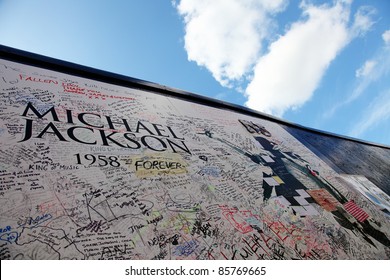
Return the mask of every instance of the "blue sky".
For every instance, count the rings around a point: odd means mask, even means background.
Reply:
[[[390,145],[390,0],[338,0],[332,1],[304,0],[134,0],[130,1],[80,0],[55,1],[51,0],[0,0],[0,44],[172,87],[246,106],[305,126],[375,142]]]

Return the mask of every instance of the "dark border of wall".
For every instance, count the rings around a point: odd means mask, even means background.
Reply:
[[[0,58],[11,61],[25,64],[46,69],[90,79],[121,86],[133,88],[161,94],[217,108],[233,111],[247,115],[260,118],[299,129],[309,132],[329,137],[351,141],[362,144],[388,149],[390,150],[390,146],[371,142],[327,132],[320,130],[310,128],[268,115],[245,107],[203,96],[186,91],[165,86],[143,80],[133,78],[76,64],[24,51],[2,45],[0,45]]]

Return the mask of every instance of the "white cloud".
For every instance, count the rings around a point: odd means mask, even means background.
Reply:
[[[355,125],[352,129],[349,134],[353,137],[359,137],[371,129],[375,128],[377,126],[382,123],[388,123],[388,119],[390,118],[390,90],[387,90],[371,102],[367,109],[363,114],[361,120],[357,123]]]
[[[366,34],[371,29],[375,22],[372,19],[375,14],[376,14],[376,10],[373,8],[369,6],[363,6],[358,9],[358,10],[354,16],[354,20],[353,25],[351,29],[353,36],[362,36]]]
[[[194,1],[188,0],[181,0],[176,6],[180,15],[184,17],[185,25],[185,47],[190,61],[194,61],[200,66],[204,66],[211,72],[215,79],[225,86],[229,86],[234,81],[241,79],[246,73],[250,72],[260,53],[262,41],[269,34],[272,23],[270,15],[282,11],[286,5],[286,0],[198,0]]]
[[[262,57],[256,65],[253,78],[246,91],[248,98],[246,105],[251,108],[280,116],[288,109],[300,106],[310,99],[313,93],[318,86],[323,75],[330,63],[351,39],[347,25],[349,20],[349,4],[339,1],[333,7],[325,6],[302,5],[303,13],[308,19],[294,23],[284,36],[271,44],[269,53]]]
[[[385,127],[389,128],[390,110],[390,89],[388,89],[377,96],[376,96],[363,113],[360,120],[354,125],[349,134],[353,137],[360,137],[380,125],[383,132]],[[384,47],[374,56],[374,60],[368,60],[371,61],[378,61],[375,65],[375,71],[369,71],[368,75],[363,75],[363,79],[358,84],[350,96],[342,105],[344,105],[356,99],[373,83],[379,79],[386,80],[390,73],[390,29],[381,34],[384,41]]]
[[[364,74],[359,77],[360,79],[350,95],[343,104],[347,104],[355,100],[363,94],[367,88],[375,82],[381,79],[389,74],[390,70],[390,48],[383,47],[374,55],[373,59],[368,60],[362,67],[361,69],[367,70]],[[364,69],[369,61],[375,61],[374,65],[371,67],[375,67],[375,71],[372,69]],[[372,66],[367,66],[369,68]]]
[[[355,76],[358,78],[367,76],[372,72],[374,68],[377,63],[375,60],[367,60],[362,67],[361,67],[357,70],[356,71]]]
[[[246,105],[250,108],[280,116],[288,109],[297,108],[309,100],[319,85],[323,76],[331,62],[335,59],[341,50],[352,40],[358,36],[362,36],[372,28],[375,10],[369,7],[360,7],[354,15],[350,17],[351,0],[336,0],[331,4],[318,5],[308,4],[303,0],[300,6],[302,10],[302,19],[289,25],[289,30],[270,45],[266,54],[262,54],[262,45],[265,41],[275,37],[275,33],[271,35],[272,27],[276,25],[275,15],[285,9],[288,0],[182,0],[176,6],[179,13],[185,20],[185,47],[190,61],[194,61],[200,66],[206,67],[221,85],[231,87],[245,86],[245,82],[250,81],[245,91],[245,95],[248,99]]]
[[[382,35],[383,40],[384,40],[386,45],[389,45],[390,43],[390,30],[385,31]]]
[[[386,45],[379,50],[377,52],[373,57],[365,62],[356,72],[356,76],[358,79],[351,93],[343,100],[333,105],[323,116],[326,120],[327,119],[333,116],[337,110],[349,104],[357,99],[366,92],[366,91],[371,85],[380,80],[387,80],[383,78],[385,78],[389,75],[390,71],[390,49],[388,46],[389,44],[384,39]],[[382,37],[387,33],[385,32]]]

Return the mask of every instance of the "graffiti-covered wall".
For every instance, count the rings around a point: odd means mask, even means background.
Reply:
[[[355,160],[355,168],[342,167],[344,163],[353,164],[339,154],[337,163],[327,151],[320,154],[313,152],[313,146],[285,125],[241,112],[210,106],[155,92],[126,87],[1,59],[0,64],[0,243],[1,259],[272,259],[390,259],[390,197],[377,185],[390,177],[389,173],[377,175]],[[371,155],[385,170],[389,170],[389,150],[384,147]]]

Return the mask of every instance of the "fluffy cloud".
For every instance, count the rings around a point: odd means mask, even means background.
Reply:
[[[374,68],[377,63],[376,61],[372,60],[367,60],[362,67],[357,70],[356,69],[356,74],[355,74],[357,78],[363,77],[368,75],[372,72]]]
[[[185,47],[190,61],[194,61],[200,66],[204,66],[211,72],[215,79],[225,86],[229,86],[231,83],[240,79],[246,74],[251,71],[254,64],[258,59],[262,45],[262,41],[269,33],[272,23],[270,15],[282,11],[287,1],[283,0],[200,0],[193,1],[189,0],[181,0],[176,6],[179,13],[184,18],[185,24]]]
[[[364,35],[367,31],[369,31],[374,24],[375,23],[372,19],[375,14],[376,14],[376,10],[374,8],[367,6],[363,6],[358,9],[358,10],[354,16],[354,21],[353,25],[351,29],[351,32],[353,36],[360,36]]]
[[[335,0],[334,4],[314,5],[302,1],[300,7],[302,11],[302,18],[298,21],[291,24],[284,35],[277,37],[276,41],[270,44],[266,53],[261,49],[265,41],[276,37],[270,32],[276,23],[275,16],[286,8],[288,0],[181,0],[176,6],[179,13],[184,19],[185,25],[185,47],[189,60],[194,61],[200,66],[206,67],[221,85],[238,88],[246,87],[244,94],[247,98],[246,107],[280,116],[288,109],[299,107],[310,99],[319,85],[324,74],[330,64],[347,44],[353,39],[364,34],[371,29],[374,22],[372,18],[375,12],[371,7],[360,7],[354,15],[350,16],[351,0]],[[366,71],[375,65],[368,65]],[[384,40],[388,40],[389,35],[384,36]],[[363,71],[358,75],[364,75]]]
[[[343,48],[355,37],[367,31],[371,26],[372,21],[369,16],[373,14],[367,10],[360,9],[355,16],[353,24],[349,24],[350,18],[350,3],[345,1],[338,1],[332,6],[324,5],[320,6],[302,5],[304,19],[293,24],[287,32],[270,46],[269,52],[258,61],[254,71],[254,78],[248,86],[246,92],[248,97],[247,106],[254,109],[280,116],[287,110],[291,108],[297,108],[309,100],[320,83],[321,79],[329,65]]]

